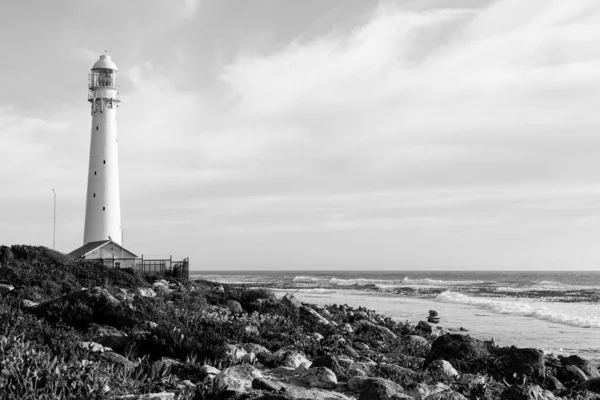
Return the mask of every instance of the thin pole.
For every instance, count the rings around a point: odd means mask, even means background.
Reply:
[[[123,255],[124,239],[124,229],[122,229],[122,237],[121,241],[122,240],[121,247],[122,251],[121,249],[121,259],[123,259]]]
[[[56,193],[54,189],[52,189],[53,193],[54,203],[54,208],[53,227],[53,250],[55,250],[55,244],[56,226]]]

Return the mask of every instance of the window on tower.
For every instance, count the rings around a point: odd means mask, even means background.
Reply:
[[[105,211],[105,207],[103,207],[103,211]]]
[[[96,126],[96,127],[97,132],[99,127],[97,126]]]
[[[106,160],[103,160],[103,163],[106,164]]]
[[[97,173],[98,172],[94,171],[94,175],[97,175]]]
[[[93,195],[94,199],[96,196],[95,192]]]

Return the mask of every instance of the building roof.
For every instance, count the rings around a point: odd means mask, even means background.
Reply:
[[[99,60],[93,65],[92,70],[97,69],[110,69],[118,71],[116,64],[112,61],[110,56],[105,54],[101,55]]]
[[[101,241],[90,242],[71,252],[69,255],[75,257],[84,257],[91,252],[104,246],[111,243],[127,251],[133,255],[133,256],[138,257],[136,255],[123,247],[117,243],[116,243],[111,240],[105,240]]]

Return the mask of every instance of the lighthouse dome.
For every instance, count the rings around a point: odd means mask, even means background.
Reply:
[[[119,71],[118,70],[116,64],[112,61],[110,56],[105,54],[104,54],[102,55],[101,55],[99,60],[93,65],[92,70],[99,69],[110,69]]]

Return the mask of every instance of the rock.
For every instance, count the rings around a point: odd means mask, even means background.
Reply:
[[[279,366],[270,371],[272,375],[288,376],[292,376],[295,372],[295,368],[291,367]]]
[[[352,377],[348,380],[346,385],[348,389],[354,392],[361,392],[366,384],[369,378],[365,377],[356,376]]]
[[[298,299],[291,294],[287,294],[281,298],[281,303],[289,306],[295,309],[299,309],[302,305],[302,304],[299,299]]]
[[[314,359],[310,367],[311,368],[325,367],[332,371],[338,377],[345,376],[345,373],[338,361],[338,360],[331,355],[327,355]]]
[[[376,368],[381,371],[385,371],[387,375],[392,375],[397,377],[401,377],[404,379],[411,379],[416,377],[417,373],[411,369],[403,367],[398,365],[385,363],[379,363]]]
[[[149,288],[137,288],[137,292],[139,296],[144,297],[149,297],[151,298],[156,297],[156,293],[153,289]]]
[[[106,361],[116,365],[131,369],[136,368],[138,364],[129,360],[125,357],[119,354],[110,351],[102,353],[100,357]]]
[[[248,364],[241,364],[226,369],[220,372],[214,379],[214,387],[218,390],[224,390],[236,392],[244,392],[252,388],[252,381],[256,378],[261,378],[262,374],[259,370]]]
[[[94,342],[101,344],[103,346],[108,347],[120,353],[125,347],[129,339],[127,334],[111,326],[92,323],[88,328],[87,332]]]
[[[218,375],[221,371],[218,369],[212,366],[208,365],[204,365],[198,369],[201,376],[210,375]]]
[[[312,335],[312,336],[315,340],[320,341],[324,338],[320,333],[314,332]]]
[[[456,370],[451,363],[445,360],[438,359],[429,364],[428,368],[432,370],[441,372],[446,377],[451,379],[455,378],[459,376],[459,374]]]
[[[568,357],[558,357],[563,365],[572,365],[576,366],[584,372],[588,379],[600,378],[600,373],[596,367],[587,360],[583,358],[576,355],[572,355]]]
[[[268,397],[265,399],[274,400],[283,400],[281,399],[290,400],[352,400],[351,398],[341,393],[315,388],[305,388],[282,382],[276,382],[275,385],[280,386],[279,391],[281,393],[274,393],[269,396],[285,396],[283,397]],[[262,398],[255,398],[252,400],[257,400]]]
[[[432,394],[432,395],[426,397],[425,400],[468,400],[466,397],[461,394],[450,389],[444,391]]]
[[[574,365],[563,365],[557,369],[556,378],[561,382],[567,387],[571,387],[583,382],[587,380],[586,374],[578,367]]]
[[[483,342],[468,335],[456,334],[448,334],[438,338],[432,343],[432,347],[425,360],[425,366],[438,359],[453,360],[460,360],[464,361],[481,358],[489,356],[489,351],[487,347]]]
[[[255,378],[252,382],[252,387],[253,389],[270,391],[273,392],[278,392],[283,386],[277,382],[268,379],[262,378]]]
[[[78,343],[79,347],[85,350],[89,351],[93,353],[101,353],[107,351],[111,351],[113,350],[100,344],[95,342],[85,341],[83,341]]]
[[[415,383],[406,388],[405,391],[406,394],[411,396],[414,400],[420,400],[429,399],[429,396],[433,395],[450,390],[448,386],[441,383],[434,385],[430,385],[423,383]]]
[[[420,330],[427,333],[432,333],[434,329],[432,325],[430,323],[423,321],[419,321],[416,327],[416,329]]]
[[[293,368],[297,368],[300,364],[304,362],[309,361],[303,353],[299,351],[295,350],[280,350],[272,354],[278,362],[280,366],[284,366]]]
[[[22,304],[23,308],[28,309],[32,309],[38,306],[40,304],[30,300],[24,299],[23,301],[22,299]]]
[[[136,395],[126,395],[115,397],[115,399],[132,400],[171,400],[175,399],[175,393],[169,392],[163,392],[161,393],[155,393]]]
[[[354,364],[354,359],[351,358],[344,354],[339,354],[341,355],[337,355],[336,359],[342,368],[348,368],[353,362]]]
[[[359,400],[386,400],[390,399],[395,395],[403,394],[403,388],[399,385],[389,380],[381,378],[367,378],[359,397]]]
[[[300,374],[304,372],[310,368],[312,364],[310,361],[307,361],[302,363],[294,370],[295,375],[296,374]]]
[[[241,305],[238,301],[234,300],[228,300],[227,302],[227,306],[233,315],[234,314],[239,314],[243,313],[243,309]]]
[[[244,349],[235,345],[228,344],[230,345],[226,345],[226,349],[225,356],[235,364],[241,362],[243,358],[247,353]]]
[[[370,349],[370,348],[367,344],[360,342],[354,342],[353,345],[354,348],[360,351],[369,351]]]
[[[370,366],[363,362],[353,362],[348,368],[348,370],[347,375],[352,376],[368,376],[370,372]]]
[[[14,290],[14,286],[9,284],[0,283],[0,295],[4,295]]]
[[[267,348],[261,345],[253,343],[246,343],[242,345],[242,347],[245,351],[249,353],[251,352],[255,354],[266,353],[271,353]]]
[[[595,393],[600,394],[600,378],[594,378],[586,381],[576,386],[577,391],[578,390],[588,390]]]
[[[543,389],[537,385],[530,383],[526,383],[522,386],[516,385],[511,386],[502,393],[500,399],[503,400],[558,400],[552,392]]]
[[[547,378],[546,385],[546,389],[547,389],[553,392],[559,392],[565,390],[565,387],[556,377],[552,376],[548,376]]]
[[[149,321],[145,321],[144,324],[146,328],[150,330],[154,330],[154,329],[158,328],[158,324],[155,322]]]
[[[301,306],[300,309],[304,316],[308,318],[314,322],[317,323],[325,325],[330,325],[330,321],[326,319],[326,318],[322,316],[316,311],[309,307],[305,306]]]
[[[253,364],[257,361],[257,358],[255,354],[251,352],[246,354],[242,357],[242,362],[246,363]]]
[[[417,335],[409,335],[405,338],[411,346],[429,346],[429,341],[425,338],[421,336]]]
[[[152,288],[153,288],[155,292],[161,292],[166,293],[164,292],[169,292],[169,286],[167,282],[163,280],[158,280],[160,281],[157,281],[152,284]]]
[[[541,383],[545,380],[545,360],[544,353],[540,350],[532,348],[525,348],[521,349],[512,347],[498,350],[497,356],[501,358],[503,367],[502,368],[506,380],[510,383],[515,383],[512,376],[519,376],[526,375],[528,378],[528,382]]]
[[[395,334],[386,327],[374,324],[374,323],[367,320],[359,320],[354,323],[354,328],[357,330],[377,331],[381,336],[386,337],[393,339],[397,338],[396,334]]]
[[[469,387],[471,387],[481,385],[485,385],[486,383],[486,377],[482,375],[470,374],[461,374],[456,381],[457,384],[463,385]]]
[[[293,379],[291,383],[301,387],[327,389],[334,389],[338,383],[335,373],[326,367],[312,367],[303,373],[298,377]]]
[[[348,334],[354,333],[354,329],[352,327],[349,323],[346,323],[342,325],[341,324],[340,329],[343,331]]]
[[[48,301],[39,305],[35,310],[36,317],[44,318],[51,322],[55,322],[62,321],[75,326],[84,326],[92,322],[114,326],[128,325],[134,322],[130,316],[130,311],[127,309],[114,297],[105,289],[100,287],[95,287],[90,289],[73,292],[53,300]]]
[[[249,325],[245,327],[244,330],[246,333],[246,334],[254,336],[259,336],[260,334],[258,327],[257,327],[253,325]]]

